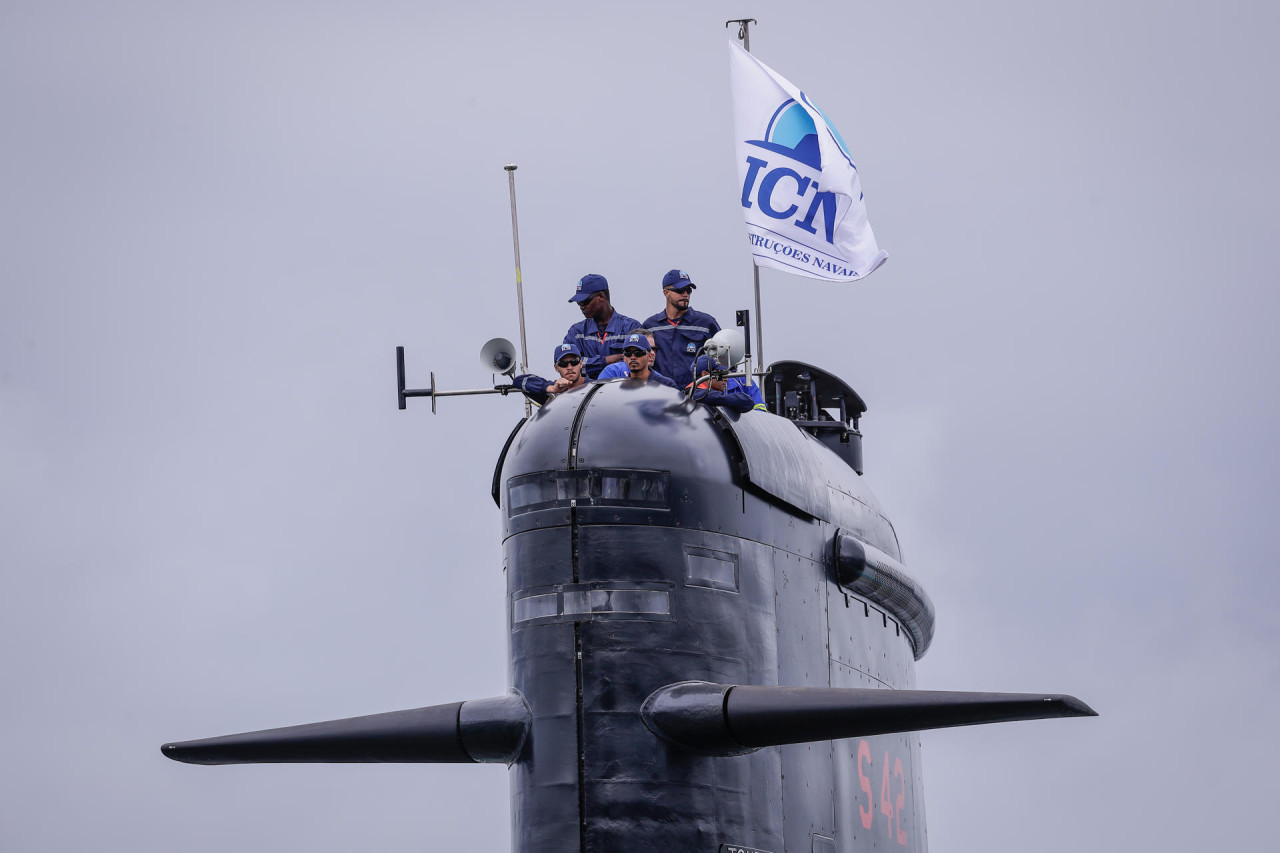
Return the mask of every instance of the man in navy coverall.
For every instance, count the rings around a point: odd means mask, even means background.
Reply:
[[[563,342],[577,347],[583,358],[584,373],[589,380],[595,380],[605,365],[622,360],[622,342],[627,333],[641,327],[635,319],[616,313],[611,304],[607,281],[602,275],[588,274],[578,281],[574,296],[568,301],[577,303],[585,319],[571,327],[565,335]]]
[[[753,410],[767,411],[760,391],[750,380],[737,377],[727,378],[717,378],[719,373],[727,371],[713,358],[706,355],[698,356],[694,369],[698,375],[696,389],[691,389],[692,399],[712,405],[730,408],[741,413]]]
[[[643,326],[654,334],[656,354],[654,369],[675,380],[682,388],[693,380],[692,367],[697,353],[709,338],[720,331],[721,327],[711,315],[689,308],[691,292],[696,286],[685,271],[672,269],[662,279],[663,292],[667,303],[664,311],[656,314],[644,321]]]

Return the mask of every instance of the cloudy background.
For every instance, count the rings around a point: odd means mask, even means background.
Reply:
[[[529,341],[536,366],[579,313],[565,301],[582,273],[605,273],[622,312],[642,318],[661,308],[660,275],[678,265],[700,284],[694,304],[726,321],[750,302],[751,268],[737,198],[723,21],[752,15],[754,52],[821,102],[854,151],[886,265],[863,284],[842,287],[764,271],[766,355],[818,362],[844,376],[866,398],[866,476],[896,522],[906,561],[938,606],[939,633],[917,672],[921,688],[1071,692],[1103,716],[925,733],[923,761],[930,844],[935,851],[1260,848],[1270,842],[1280,684],[1276,523],[1280,392],[1272,234],[1280,220],[1275,4],[1238,2],[688,3],[143,2],[5,1],[0,7],[0,840],[3,850],[507,850],[507,772],[498,766],[185,767],[162,758],[160,742],[495,695],[506,690],[499,517],[487,493],[494,458],[521,409],[516,399],[482,398],[395,409],[393,347],[406,345],[410,385],[480,386],[477,347],[494,334],[517,338],[505,162],[517,162]]]

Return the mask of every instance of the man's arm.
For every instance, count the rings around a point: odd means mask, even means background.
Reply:
[[[731,392],[738,391],[748,394],[753,402],[753,408],[763,411],[768,411],[760,390],[755,384],[739,378],[735,378],[730,382],[728,390]]]
[[[612,363],[621,359],[624,342],[628,334],[634,331],[638,331],[642,333],[646,331],[638,321],[626,316],[615,314],[619,321],[615,329],[609,331],[607,348],[609,352],[608,363]]]
[[[605,380],[619,378],[624,378],[629,375],[629,371],[624,364],[615,362],[610,364],[603,369],[596,379]]]
[[[544,405],[549,399],[548,390],[549,382],[544,378],[530,374],[524,374],[513,377],[512,384],[521,391],[531,400],[540,405]]]
[[[700,403],[731,409],[740,413],[744,413],[753,409],[755,404],[750,395],[740,390],[720,392],[713,389],[700,389],[695,390],[693,394],[693,400]]]

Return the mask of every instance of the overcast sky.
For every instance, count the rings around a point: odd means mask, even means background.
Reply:
[[[694,305],[727,322],[750,301],[751,269],[733,158],[725,19],[753,16],[752,52],[816,98],[852,148],[886,265],[860,285],[825,284],[764,271],[765,354],[814,362],[842,375],[865,397],[866,477],[896,523],[906,562],[938,607],[938,635],[917,671],[920,688],[1075,693],[1103,716],[931,732],[921,737],[929,840],[934,851],[1259,849],[1271,844],[1280,688],[1276,515],[1280,422],[1273,232],[1280,223],[1275,3],[1216,1],[702,3],[110,2],[0,2],[0,657],[0,848],[7,850],[508,850],[508,771],[496,766],[180,766],[159,755],[162,742],[497,695],[507,689],[499,515],[488,495],[493,461],[522,408],[516,399],[481,398],[395,408],[393,347],[406,345],[410,385],[482,386],[477,350],[492,335],[518,338],[505,163],[517,162],[529,345],[537,367],[579,314],[566,300],[583,273],[607,275],[619,310],[641,319],[661,308],[660,276],[680,266],[698,282]]]

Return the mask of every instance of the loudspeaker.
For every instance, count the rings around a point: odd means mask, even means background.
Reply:
[[[741,330],[734,328],[725,328],[708,340],[705,346],[706,351],[714,356],[719,363],[731,369],[737,366],[745,356],[745,338]]]
[[[481,348],[480,357],[483,368],[489,372],[498,374],[509,375],[513,374],[517,365],[514,343],[504,338],[498,337],[490,340]]]

